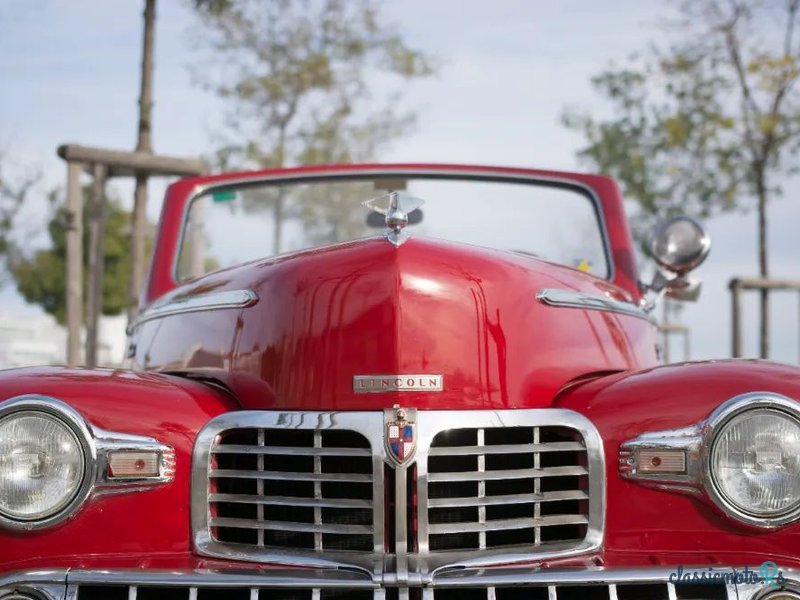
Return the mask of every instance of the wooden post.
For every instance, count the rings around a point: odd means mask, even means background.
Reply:
[[[190,277],[198,277],[205,274],[205,215],[207,198],[202,197],[193,201],[190,208],[189,215],[189,262],[188,269]],[[179,248],[178,251],[183,252],[184,248]]]
[[[105,224],[107,212],[105,194],[106,166],[100,165],[93,165],[93,171],[92,208],[90,226],[90,243],[87,312],[86,357],[86,365],[91,368],[97,366],[98,327],[102,306],[102,291],[104,268],[104,250]]]
[[[729,286],[731,293],[732,343],[732,347],[731,354],[733,358],[738,358],[742,356],[741,342],[742,344],[741,333],[740,297],[741,289],[739,279],[731,279]]]
[[[66,247],[66,312],[68,333],[66,353],[67,364],[74,367],[81,363],[81,330],[83,322],[83,296],[82,291],[83,269],[83,221],[82,217],[83,209],[83,202],[80,178],[83,167],[81,163],[69,162],[67,166],[67,206]]]

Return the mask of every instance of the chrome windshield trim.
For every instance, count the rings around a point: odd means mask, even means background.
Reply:
[[[294,184],[317,181],[350,179],[361,180],[377,177],[385,178],[398,177],[429,179],[456,179],[478,181],[493,181],[501,183],[517,183],[555,187],[567,187],[587,196],[593,207],[601,235],[608,274],[598,278],[612,282],[616,276],[616,267],[611,250],[611,242],[605,215],[600,198],[594,188],[585,183],[566,176],[544,175],[496,170],[489,167],[463,171],[446,167],[436,166],[425,168],[392,166],[377,168],[356,169],[343,172],[335,169],[318,171],[311,173],[281,173],[244,175],[240,177],[198,184],[189,192],[181,220],[181,226],[170,274],[177,286],[187,280],[180,277],[179,268],[181,250],[188,223],[191,205],[200,195],[217,190],[244,185],[271,184]]]
[[[608,296],[555,288],[544,288],[537,293],[536,298],[543,304],[554,307],[573,308],[609,312],[642,318],[655,325],[655,319],[642,308],[634,304],[617,300]]]
[[[436,572],[452,568],[485,567],[584,554],[598,550],[602,544],[605,521],[605,462],[603,444],[599,433],[590,420],[575,411],[563,409],[522,409],[518,410],[415,411],[417,443],[414,464],[417,470],[418,552],[387,555],[384,551],[384,464],[392,464],[384,445],[384,413],[380,411],[360,412],[314,412],[238,411],[221,415],[211,420],[198,434],[193,456],[191,494],[191,521],[195,547],[200,555],[223,558],[316,568],[356,568],[388,585],[422,585],[429,582]],[[243,428],[344,429],[360,433],[369,441],[372,453],[375,490],[373,497],[374,532],[374,552],[323,552],[262,549],[217,542],[210,536],[208,506],[210,490],[208,473],[214,440],[223,430]],[[555,426],[572,428],[583,436],[588,460],[589,486],[589,502],[587,531],[583,540],[560,544],[553,543],[529,550],[521,547],[458,551],[428,551],[428,454],[435,436],[442,431],[465,428],[515,427]],[[400,489],[398,478],[406,478],[407,468],[395,468],[392,472],[397,494]],[[405,515],[399,515],[396,527],[405,528]]]
[[[174,299],[170,298],[158,301],[147,308],[136,318],[130,329],[134,330],[143,323],[155,319],[175,315],[196,312],[238,308],[244,308],[258,303],[258,296],[254,291],[243,289],[241,290],[225,290],[201,294],[185,298]]]

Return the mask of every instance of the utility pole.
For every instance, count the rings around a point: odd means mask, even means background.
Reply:
[[[135,186],[131,233],[131,270],[129,282],[128,311],[129,322],[135,317],[138,309],[138,303],[144,280],[146,254],[145,250],[147,231],[147,186],[148,178],[146,172],[137,172],[135,176]],[[139,101],[139,116],[137,136],[136,152],[152,154],[152,93],[154,34],[156,14],[156,0],[145,0],[143,46],[141,68],[141,81]]]

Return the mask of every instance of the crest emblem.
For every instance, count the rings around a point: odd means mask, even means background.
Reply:
[[[392,409],[385,411],[385,429],[384,433],[386,450],[390,459],[398,465],[405,465],[413,456],[416,449],[416,426],[409,413],[413,414],[415,409],[404,409],[396,405]]]

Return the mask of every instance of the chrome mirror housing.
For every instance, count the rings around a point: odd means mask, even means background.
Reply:
[[[679,216],[659,223],[654,227],[650,240],[649,249],[651,254],[660,267],[681,276],[698,267],[706,258],[710,249],[710,239],[700,224],[692,218],[684,216]]]
[[[701,289],[701,281],[688,276],[689,272],[699,266],[706,258],[710,250],[711,243],[708,235],[699,223],[690,217],[680,216],[660,222],[654,227],[649,244],[649,252],[661,268],[676,275],[669,277],[661,270],[657,270],[651,283],[642,286],[644,291],[648,291],[680,301],[696,301],[699,297]],[[655,300],[650,300],[646,302],[646,309],[652,309],[655,305]]]

